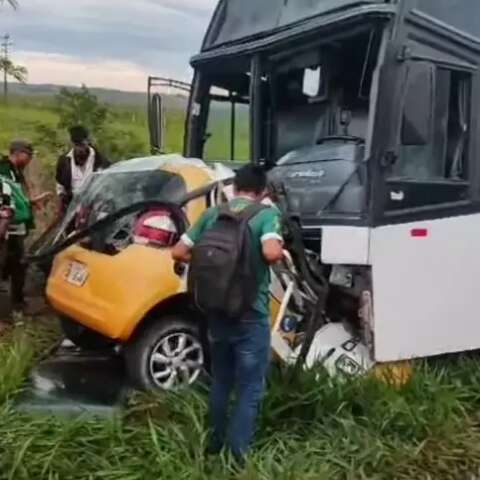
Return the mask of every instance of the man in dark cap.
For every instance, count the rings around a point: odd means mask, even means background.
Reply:
[[[74,126],[69,131],[72,147],[69,152],[58,159],[56,171],[57,192],[60,204],[60,215],[63,215],[75,194],[80,190],[88,176],[94,172],[108,167],[109,163],[97,149],[90,143],[88,130],[82,126]]]
[[[25,178],[24,170],[32,161],[34,150],[30,142],[23,140],[15,140],[10,143],[9,155],[0,159],[0,180],[2,180],[2,190],[8,191],[12,208],[18,206],[23,212],[10,220],[6,234],[6,258],[2,270],[2,280],[10,279],[11,285],[10,290],[13,310],[23,310],[25,306],[24,291],[26,268],[23,261],[24,253],[24,242],[29,232],[34,226],[34,220],[32,207],[38,208],[51,197],[51,193],[46,192],[35,197],[31,197],[31,190]]]
[[[24,169],[29,165],[33,157],[33,147],[31,143],[25,140],[13,140],[10,145],[9,155],[1,158],[0,163],[0,175],[1,175],[13,181],[26,185],[25,179],[23,173]]]

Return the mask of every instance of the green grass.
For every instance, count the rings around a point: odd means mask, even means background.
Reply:
[[[285,480],[359,479],[469,479],[480,473],[480,434],[478,409],[480,405],[480,363],[478,358],[467,356],[417,365],[412,381],[398,391],[374,379],[361,379],[350,381],[332,380],[321,373],[316,382],[314,373],[298,375],[273,368],[254,451],[244,472],[236,472],[227,458],[204,459],[206,400],[201,390],[180,395],[140,395],[133,398],[122,416],[107,421],[84,416],[72,420],[15,413],[13,402],[19,386],[33,362],[47,349],[53,338],[51,328],[26,323],[10,334],[0,345],[0,479],[51,479],[154,480],[200,479]]]
[[[33,138],[36,126],[43,123],[49,126],[54,127],[58,120],[56,115],[53,111],[50,99],[37,99],[37,100],[18,97],[12,97],[7,105],[0,102],[0,121],[1,125],[0,134],[0,152],[6,152],[11,138]]]

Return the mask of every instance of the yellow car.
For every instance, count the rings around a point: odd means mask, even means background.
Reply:
[[[179,270],[172,261],[171,249],[188,226],[195,222],[205,209],[229,198],[232,191],[220,181],[233,175],[233,171],[220,165],[211,168],[201,161],[173,155],[128,160],[93,175],[70,207],[63,222],[47,236],[46,247],[56,246],[61,250],[53,262],[47,284],[47,298],[59,316],[66,337],[79,347],[90,350],[119,347],[125,358],[127,372],[132,385],[145,389],[177,389],[194,383],[208,365],[208,340],[204,320],[191,306],[186,295],[186,273]],[[286,363],[296,362],[306,338],[304,318],[309,315],[308,303],[316,300],[304,277],[298,274],[296,267],[291,261],[273,271],[271,289],[272,347],[275,357]],[[348,374],[358,374],[371,368],[372,364],[367,347],[343,327],[341,321],[324,325],[318,324],[306,360],[307,366],[320,362],[333,373],[338,370]],[[315,264],[319,261],[310,251],[304,260]],[[64,250],[56,244],[73,243]]]
[[[53,263],[47,285],[47,298],[60,317],[65,334],[75,344],[86,349],[95,349],[111,344],[123,346],[128,374],[134,385],[144,388],[170,389],[193,383],[200,375],[207,360],[204,338],[200,328],[201,323],[190,307],[185,295],[185,276],[176,272],[171,256],[171,248],[188,225],[196,221],[204,210],[217,201],[218,194],[215,190],[201,189],[233,173],[224,167],[210,168],[200,161],[184,159],[178,156],[160,156],[122,162],[102,172],[95,173],[69,210],[65,219],[56,232],[56,241],[96,223],[102,219],[131,206],[148,202],[152,203],[122,217],[89,235],[57,255]],[[185,198],[189,200],[181,209],[177,207]]]

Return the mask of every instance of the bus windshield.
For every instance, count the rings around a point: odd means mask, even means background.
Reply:
[[[274,66],[271,84],[273,102],[272,119],[273,130],[270,162],[274,163],[288,153],[303,147],[316,145],[326,138],[338,136],[355,138],[365,142],[370,114],[370,93],[374,69],[377,67],[381,30],[371,29],[327,45],[302,51],[295,51],[283,58]]]
[[[226,0],[221,3],[218,14],[214,20],[216,33],[208,41],[204,48],[210,48],[244,39],[262,35],[267,35],[272,32],[305,21],[332,11],[338,11],[346,8],[372,4],[384,4],[390,2],[386,0],[312,0],[308,1],[290,0],[272,0],[268,1],[248,0]]]

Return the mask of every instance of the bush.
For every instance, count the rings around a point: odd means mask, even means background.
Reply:
[[[86,86],[84,84],[79,91],[72,91],[66,88],[62,88],[60,92],[56,97],[56,109],[59,116],[58,128],[67,129],[75,125],[82,125],[99,135],[105,127],[109,115],[109,111],[106,105],[102,105],[94,94],[92,94]]]
[[[98,144],[102,152],[110,161],[114,161],[132,158],[144,155],[145,151],[144,142],[136,135],[132,132],[126,129],[118,128],[105,129],[102,134],[98,138]]]
[[[101,103],[96,96],[91,93],[84,84],[79,91],[72,91],[64,87],[55,98],[55,110],[59,119],[57,128],[41,123],[35,126],[35,143],[42,146],[49,154],[58,157],[65,149],[68,142],[68,129],[76,125],[84,125],[91,133],[92,141],[107,158],[112,162],[146,154],[146,146],[144,142],[135,131],[117,126],[115,120],[117,115],[106,105]],[[47,168],[51,168],[50,161]]]

